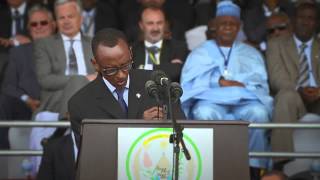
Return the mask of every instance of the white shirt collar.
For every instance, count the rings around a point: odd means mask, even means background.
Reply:
[[[155,46],[159,48],[160,49],[161,49],[163,41],[164,40],[162,40],[158,41],[158,42],[153,44],[147,41],[144,41],[145,47],[150,47]]]
[[[294,37],[294,40],[297,46],[298,50],[299,53],[300,49],[299,51],[300,47],[300,46],[303,42],[299,40],[296,36],[297,35],[292,36]],[[304,44],[308,45],[307,46],[307,48],[310,48],[312,46],[313,40],[315,38],[312,38]]]
[[[19,11],[20,15],[24,15],[26,10],[26,2],[23,2],[17,9]],[[13,14],[13,16],[16,9],[14,8],[11,7],[10,10],[11,8],[11,14]]]
[[[80,32],[78,33],[73,37],[72,38],[67,36],[63,34],[61,34],[62,40],[64,41],[68,41],[72,39],[73,40],[77,41],[81,41],[81,33]]]
[[[273,12],[271,11],[269,9],[265,4],[263,4],[263,8],[265,16],[269,17],[270,16],[271,16],[274,11],[274,13],[278,13],[280,10],[280,8],[278,7],[275,8]]]
[[[103,77],[102,77],[104,82],[112,94],[116,89],[116,87],[114,87],[108,80]],[[125,87],[127,89],[129,89],[130,80],[130,76],[128,74],[128,79],[126,84]]]
[[[96,10],[96,8],[94,8],[88,11],[83,10],[82,13],[83,17],[86,16],[91,16],[89,17],[93,16]]]

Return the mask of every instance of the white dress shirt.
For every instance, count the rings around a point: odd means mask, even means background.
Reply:
[[[77,61],[78,69],[78,74],[81,75],[87,75],[87,71],[85,62],[83,49],[82,44],[80,31],[77,35],[72,38],[74,41],[73,46]],[[71,43],[71,41],[70,43],[71,38],[61,34],[63,42],[65,52],[66,56],[66,66],[65,75],[69,75],[69,67],[68,69],[69,61],[69,57],[68,55]]]

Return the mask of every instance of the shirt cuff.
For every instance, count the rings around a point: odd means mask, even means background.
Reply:
[[[24,102],[26,102],[28,100],[29,96],[25,94],[24,94],[19,98]]]

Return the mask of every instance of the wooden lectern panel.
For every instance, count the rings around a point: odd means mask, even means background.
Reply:
[[[117,149],[117,129],[120,127],[148,127],[152,128],[171,127],[171,123],[166,121],[167,122],[146,121],[140,120],[83,120],[81,147],[79,155],[78,170],[78,179],[83,180],[117,179],[117,160],[118,156]],[[248,134],[248,123],[241,121],[177,121],[180,123],[186,128],[213,128],[214,132],[213,147],[214,147],[213,170],[213,174],[214,180],[249,180]]]

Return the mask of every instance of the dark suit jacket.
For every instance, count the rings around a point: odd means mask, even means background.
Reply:
[[[95,30],[94,28],[95,33],[100,30],[104,28],[118,28],[118,18],[115,9],[116,8],[112,6],[111,3],[104,2],[98,1],[97,4],[96,8],[95,25]]]
[[[172,40],[163,40],[163,43],[162,48],[160,54],[160,65],[158,65],[154,66],[156,70],[161,70],[165,72],[171,79],[173,81],[179,82],[180,81],[180,77],[181,71],[183,64],[174,64],[170,62],[174,59],[179,59],[184,62],[188,54],[188,50],[186,44],[180,41]],[[145,42],[142,41],[135,43],[132,48],[133,52],[133,56],[135,67],[135,68],[139,68],[140,65],[145,65],[145,60],[146,56],[144,43]]]
[[[29,44],[22,45],[11,49],[10,51],[9,62],[4,79],[2,92],[7,95],[12,96],[19,99],[24,93],[31,97],[35,99],[40,99],[40,88],[35,71],[35,66],[34,64],[32,50],[33,46],[30,42]]]
[[[96,79],[80,90],[69,100],[68,108],[70,113],[71,125],[73,132],[75,132],[77,144],[79,144],[80,132],[80,127],[82,119],[127,119],[120,106],[118,102],[114,97],[105,84],[100,74]],[[152,98],[148,96],[144,89],[145,82],[150,79],[150,71],[140,70],[131,70],[129,77],[130,77],[129,93],[128,102],[128,119],[143,119],[143,112],[147,109],[157,105],[156,101]],[[176,103],[175,102],[174,107],[176,111],[176,119],[186,119],[181,109],[180,104]]]
[[[11,7],[7,6],[0,9],[0,20],[1,24],[0,33],[0,37],[5,38],[10,38],[12,33],[12,20],[10,8]],[[30,7],[30,6],[27,2],[27,4],[26,8],[25,13],[23,16],[23,24],[24,22],[23,29],[23,35],[27,35],[28,34],[27,27],[27,19],[28,21],[27,13]],[[4,48],[0,46],[0,51],[2,51],[2,52],[7,50],[7,48]]]
[[[72,138],[70,134],[69,135],[63,136],[56,139],[50,140],[44,147],[44,153],[42,157],[41,163],[38,174],[36,179],[39,180],[74,180],[75,178],[75,164],[73,144]]]

